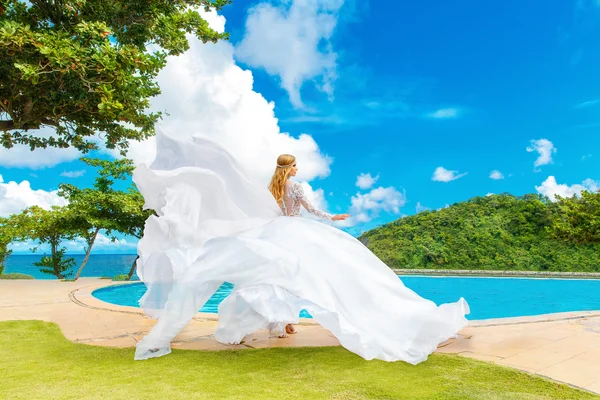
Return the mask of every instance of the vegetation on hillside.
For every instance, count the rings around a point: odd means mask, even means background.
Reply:
[[[554,202],[544,196],[531,194],[519,197],[508,194],[494,195],[474,198],[437,211],[427,211],[395,221],[364,233],[359,239],[379,257],[392,268],[416,269],[421,268],[438,269],[561,271],[574,271],[595,272],[600,271],[600,193],[583,192],[580,197],[558,198]]]

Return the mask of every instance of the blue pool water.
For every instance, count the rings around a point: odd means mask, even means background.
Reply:
[[[471,308],[470,320],[524,316],[530,316],[560,312],[600,310],[600,280],[537,279],[525,278],[455,277],[400,276],[406,286],[414,290],[420,295],[433,301],[437,304],[456,301],[461,296],[467,300]],[[105,288],[94,291],[93,295],[103,301],[119,305],[139,307],[138,301],[145,291],[145,286],[141,283]],[[203,312],[216,313],[219,304],[231,291],[233,285],[226,283],[218,290],[201,310]],[[304,310],[300,317],[310,317]]]

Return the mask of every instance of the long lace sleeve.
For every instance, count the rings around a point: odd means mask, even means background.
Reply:
[[[293,193],[298,200],[305,209],[310,213],[320,218],[324,219],[331,220],[333,215],[327,213],[313,206],[308,200],[305,195],[304,191],[302,187],[299,183],[294,182],[292,189]]]

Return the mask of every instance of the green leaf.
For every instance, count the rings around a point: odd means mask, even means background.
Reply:
[[[129,140],[142,140],[154,135],[154,124],[161,118],[161,114],[149,111],[150,100],[161,92],[155,78],[165,65],[167,55],[177,55],[189,48],[186,34],[191,33],[205,42],[226,39],[227,35],[213,31],[194,8],[201,7],[219,9],[230,2],[222,0],[196,0],[191,2],[160,0],[107,2],[103,0],[57,2],[51,7],[43,5],[48,2],[35,2],[29,7],[18,1],[7,2],[0,23],[0,99],[6,100],[7,112],[15,128],[2,134],[1,145],[8,149],[17,144],[26,144],[32,149],[51,147],[73,147],[85,153],[97,147],[92,138],[100,131],[106,133],[105,147],[126,150]],[[49,136],[41,135],[37,129],[45,125],[54,126],[55,132]]]

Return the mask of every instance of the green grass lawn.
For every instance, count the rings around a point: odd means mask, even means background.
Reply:
[[[55,324],[36,321],[0,322],[0,399],[272,399],[509,399],[600,399],[600,397],[521,372],[457,356],[445,355],[432,355],[428,361],[414,367],[401,362],[391,363],[364,360],[340,347],[319,348],[250,350],[214,352],[176,351],[165,357],[141,362],[133,360],[133,349],[117,349],[76,344],[66,340]]]

